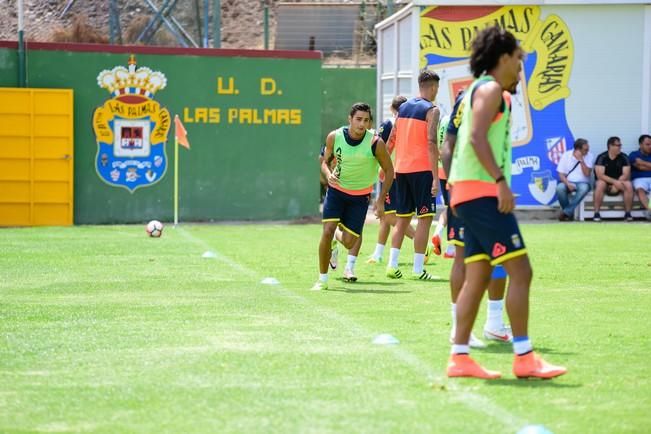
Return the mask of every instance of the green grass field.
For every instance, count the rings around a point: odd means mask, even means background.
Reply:
[[[357,271],[360,282],[348,285],[337,279],[342,270],[331,273],[330,291],[309,292],[317,276],[316,255],[320,225],[184,225],[176,229],[167,227],[161,240],[147,238],[142,226],[0,229],[0,432],[6,432],[345,433],[514,433],[527,424],[542,424],[554,433],[650,433],[651,381],[648,362],[651,351],[651,258],[649,224],[575,224],[529,224],[522,227],[534,268],[530,335],[536,348],[551,362],[568,366],[569,374],[553,381],[517,381],[511,373],[512,349],[496,342],[472,354],[485,366],[503,371],[505,378],[496,381],[448,380],[443,376],[449,352],[449,291],[447,283],[390,281],[383,277],[384,268],[363,263],[374,247],[377,225],[368,225]],[[397,346],[373,346],[372,337],[387,332],[401,340]],[[447,277],[451,261],[437,258],[427,270]],[[276,277],[280,285],[261,285],[263,277]],[[412,250],[406,243],[401,259],[410,262]],[[207,249],[217,253],[215,260],[200,257]],[[475,330],[479,332],[486,310],[483,306]]]

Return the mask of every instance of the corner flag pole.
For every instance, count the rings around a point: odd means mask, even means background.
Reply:
[[[178,196],[179,198],[178,189],[178,171],[179,149],[178,137],[175,133],[174,161],[174,226],[178,226]]]
[[[27,85],[26,74],[27,76],[26,67],[26,54],[24,36],[24,9],[23,0],[17,0],[18,18],[18,87],[26,87]]]
[[[174,116],[175,131],[175,137],[174,152],[175,156],[174,161],[174,226],[176,227],[178,224],[179,193],[178,189],[179,179],[179,144],[189,150],[190,146],[185,128],[177,115]]]

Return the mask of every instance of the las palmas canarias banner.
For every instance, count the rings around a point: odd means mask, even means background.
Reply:
[[[568,86],[573,60],[573,44],[569,29],[560,17],[553,15],[542,18],[540,8],[536,6],[480,6],[476,7],[425,7],[421,14],[420,53],[421,67],[429,67],[442,77],[437,101],[443,115],[450,113],[456,93],[474,81],[468,66],[471,42],[478,31],[489,26],[498,25],[514,34],[519,41],[526,54],[517,94],[512,97],[511,137],[513,146],[512,187],[519,205],[548,205],[555,201],[556,167],[562,153],[572,146],[574,139],[568,124],[565,111],[565,99],[571,94]]]

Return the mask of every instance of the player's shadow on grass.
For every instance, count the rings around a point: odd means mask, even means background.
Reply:
[[[403,269],[403,268],[411,270],[410,269],[412,268],[413,262],[399,262],[398,265],[399,268]],[[429,263],[424,264],[424,267],[433,267],[441,264],[436,262],[432,259],[428,262]],[[434,258],[434,256],[431,256],[431,258]]]
[[[477,355],[481,352],[487,353],[508,354],[512,354],[513,352],[512,344],[502,343],[495,342],[497,343],[491,343],[485,348],[477,350]],[[537,353],[545,355],[551,354],[558,355],[576,355],[576,352],[559,351],[549,348],[537,346],[534,349]]]
[[[345,285],[350,285],[359,287],[359,289],[370,286],[391,286],[402,285],[404,282],[394,280],[392,281],[384,280],[380,281],[364,280],[359,280],[356,282],[346,282],[341,276],[335,279]]]
[[[388,290],[384,289],[371,289],[373,288],[366,289],[356,284],[356,288],[345,287],[341,288],[329,288],[328,291],[343,292],[353,294],[391,294],[408,294],[413,291]],[[368,285],[388,285],[388,283],[382,282],[368,282]]]
[[[371,289],[367,290],[361,289],[345,289],[337,290],[339,291],[354,294],[360,293],[377,294],[407,294],[413,292],[411,291],[404,291],[382,290],[375,290]]]
[[[488,386],[510,386],[532,388],[547,388],[568,389],[584,387],[582,384],[574,383],[569,384],[558,381],[561,380],[551,379],[546,380],[544,379],[519,379],[514,377],[512,378],[501,378],[484,382]]]

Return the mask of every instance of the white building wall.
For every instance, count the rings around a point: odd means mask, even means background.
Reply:
[[[641,78],[642,82],[641,93],[641,129],[642,133],[651,134],[651,5],[646,5],[644,12],[644,28],[642,54],[642,63]]]
[[[418,57],[418,29],[419,17],[412,8],[406,8],[378,25],[378,53],[377,110],[377,123],[391,116],[389,106],[394,96],[399,95],[409,96],[413,93],[414,71],[418,71],[418,64],[414,62],[414,56]]]
[[[571,94],[566,100],[566,114],[569,125],[575,136],[588,139],[594,152],[605,150],[607,137],[618,136],[622,139],[624,152],[629,152],[637,148],[637,138],[641,134],[642,116],[642,102],[641,98],[643,86],[642,73],[645,6],[637,5],[622,6],[606,5],[591,6],[555,6],[542,8],[543,14],[555,14],[561,17],[570,29],[574,45],[574,59],[569,86]]]
[[[539,8],[541,23],[552,15],[557,16],[566,26],[571,36],[573,57],[567,88],[570,94],[562,99],[564,107],[551,110],[552,115],[539,112],[532,106],[525,108],[523,116],[528,119],[529,139],[524,139],[514,147],[514,166],[519,165],[519,174],[514,177],[514,190],[520,196],[519,203],[525,205],[547,205],[553,203],[556,171],[556,160],[559,149],[571,149],[572,141],[579,137],[589,139],[594,154],[604,151],[607,138],[613,135],[620,136],[624,145],[623,151],[627,153],[637,148],[637,137],[643,133],[651,133],[651,5],[642,1],[619,2],[611,1],[568,1],[558,0],[488,1],[440,0],[435,4],[449,6],[472,5],[512,7],[519,4]],[[421,61],[420,40],[421,8],[434,5],[434,1],[414,0],[417,5],[411,5],[378,25],[378,64],[378,110],[381,114],[380,119],[388,116],[388,106],[393,96],[399,94],[409,97],[417,95],[417,76]],[[440,91],[438,102],[443,111],[451,102],[443,100],[449,91]],[[383,56],[394,56],[392,61],[385,60]],[[512,137],[520,131],[514,127]]]
[[[608,136],[615,135],[621,136],[627,153],[637,147],[638,134],[651,132],[651,5],[637,4],[593,4],[606,2],[582,2],[586,4],[563,5],[561,1],[523,1],[519,4],[540,4],[543,17],[552,14],[560,15],[570,29],[574,45],[574,59],[569,87],[572,94],[566,99],[566,111],[569,124],[576,136],[587,138],[595,148],[601,148]],[[382,60],[378,65],[378,104],[379,120],[390,116],[387,108],[393,96],[400,94],[410,97],[417,94],[417,77],[419,61],[419,51],[418,47],[420,6],[411,6],[378,25],[379,44],[378,55]],[[437,3],[469,5],[476,2],[446,1]],[[515,2],[489,2],[496,4],[515,4]]]

